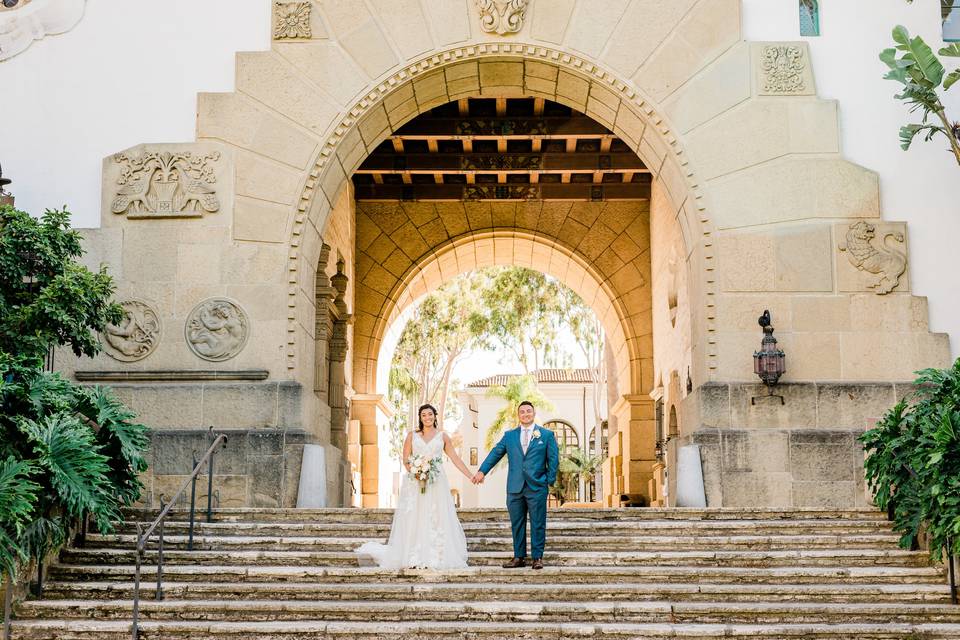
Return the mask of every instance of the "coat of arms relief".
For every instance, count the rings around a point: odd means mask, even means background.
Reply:
[[[185,151],[144,151],[138,154],[117,153],[112,157],[121,170],[116,181],[117,188],[111,204],[111,212],[118,214],[126,214],[130,217],[197,217],[218,211],[221,205],[217,193],[217,178],[215,167],[221,156],[217,150],[207,153]]]

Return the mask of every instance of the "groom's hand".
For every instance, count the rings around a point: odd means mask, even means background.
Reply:
[[[482,471],[477,471],[474,475],[472,479],[471,479],[474,484],[480,484],[483,482],[485,475]]]

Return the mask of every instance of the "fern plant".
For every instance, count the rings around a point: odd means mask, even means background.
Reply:
[[[901,546],[912,549],[918,547],[918,535],[924,528],[929,537],[932,558],[939,560],[943,550],[960,554],[960,358],[949,369],[928,369],[918,372],[914,394],[910,401],[902,400],[883,416],[874,429],[868,430],[859,438],[868,454],[865,463],[867,481],[875,496],[875,503],[892,515],[895,530],[901,534]]]

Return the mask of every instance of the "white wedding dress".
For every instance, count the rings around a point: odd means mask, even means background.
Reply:
[[[446,569],[459,569],[467,567],[467,549],[465,535],[457,514],[446,475],[442,467],[435,481],[427,484],[425,492],[421,493],[419,481],[410,479],[404,472],[388,543],[368,542],[355,549],[358,555],[372,558],[379,567],[390,569],[413,568]],[[439,432],[426,442],[419,432],[414,432],[412,439],[413,454],[431,458],[443,455],[443,435]]]

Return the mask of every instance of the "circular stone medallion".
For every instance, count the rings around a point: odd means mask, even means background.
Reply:
[[[186,318],[185,337],[189,348],[199,357],[211,361],[224,361],[237,355],[244,348],[249,332],[249,324],[247,316],[237,303],[225,298],[210,298],[199,303]]]
[[[120,303],[125,313],[124,319],[117,325],[108,324],[102,335],[105,354],[119,361],[132,362],[145,358],[155,350],[161,339],[162,328],[159,316],[148,303],[137,299],[130,299]]]

